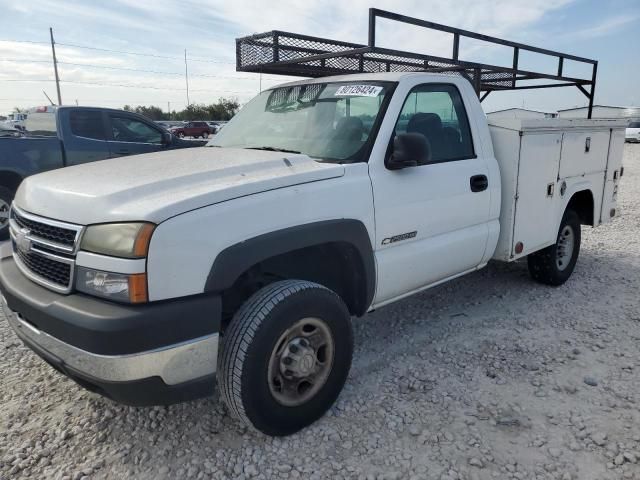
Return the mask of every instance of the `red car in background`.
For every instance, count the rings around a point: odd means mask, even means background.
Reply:
[[[206,122],[202,121],[192,121],[188,122],[181,126],[171,128],[171,133],[179,137],[187,137],[200,138],[198,137],[207,138],[212,132],[210,126]]]

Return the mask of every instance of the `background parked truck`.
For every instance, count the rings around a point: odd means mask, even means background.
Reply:
[[[169,149],[199,146],[203,143],[181,140],[141,115],[119,110],[101,108],[72,106],[74,107],[41,107],[29,113],[25,124],[28,135],[20,138],[10,137],[0,137],[0,240],[8,237],[8,219],[9,209],[17,188],[23,179],[34,174],[58,168],[112,158]]]

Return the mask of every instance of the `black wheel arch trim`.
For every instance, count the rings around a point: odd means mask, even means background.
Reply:
[[[221,292],[231,287],[238,278],[251,267],[267,259],[299,249],[330,243],[345,243],[354,247],[359,254],[365,274],[366,292],[366,300],[356,314],[364,315],[373,301],[376,285],[376,269],[374,253],[367,228],[362,221],[353,219],[335,219],[316,222],[290,227],[260,235],[246,240],[226,248],[216,257],[212,266],[205,285],[205,292]]]

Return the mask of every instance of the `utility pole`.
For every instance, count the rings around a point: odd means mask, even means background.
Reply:
[[[55,48],[55,44],[52,29],[50,26],[50,35],[52,51],[55,77],[57,93],[58,101],[58,105],[62,104],[60,88],[60,84],[58,72],[56,55]]]
[[[187,56],[187,51],[185,48],[184,52],[185,70],[186,91],[187,101],[187,107],[190,105],[189,94],[188,71]]]
[[[171,119],[171,114],[170,103],[168,100],[167,104],[168,108],[168,115],[170,121]]]

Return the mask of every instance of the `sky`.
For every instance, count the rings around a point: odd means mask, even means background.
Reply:
[[[189,102],[194,103],[211,103],[222,97],[236,98],[243,104],[264,89],[292,78],[235,71],[235,38],[268,30],[281,30],[360,43],[367,43],[368,7],[375,7],[514,41],[599,60],[595,104],[640,106],[640,0],[317,0],[311,1],[277,0],[262,1],[240,0],[112,0],[108,2],[88,0],[0,0],[0,114],[7,114],[16,107],[27,108],[48,103],[43,90],[56,102],[56,93],[49,35],[50,26],[55,37],[63,103],[120,108],[124,105],[157,105],[163,109],[180,110],[187,105],[184,56],[186,48],[189,82]],[[486,112],[515,106],[548,111],[587,105],[587,100],[575,87],[526,91],[493,92],[483,103]],[[382,20],[378,29],[378,45],[438,55],[448,55],[451,50],[451,36],[447,34],[426,34],[411,26],[402,27]],[[511,61],[510,49],[464,40],[460,44],[461,58],[507,66]],[[522,67],[541,68],[552,73],[558,66],[532,54],[521,54]],[[591,75],[571,62],[566,62],[566,73],[584,77]]]

